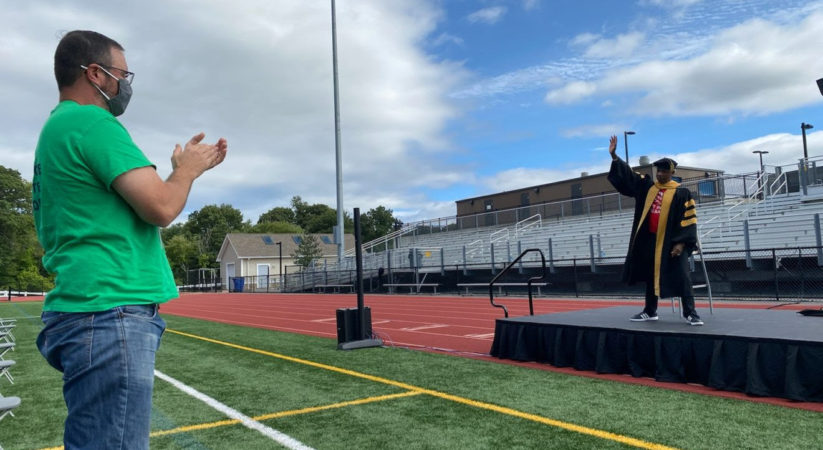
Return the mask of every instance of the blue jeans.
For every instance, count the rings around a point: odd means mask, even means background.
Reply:
[[[148,449],[155,357],[166,322],[159,316],[157,305],[131,305],[117,307],[106,311],[90,313],[67,313],[47,311],[41,314],[45,325],[37,339],[37,346],[50,365],[63,373],[63,392],[68,411],[64,432],[64,445],[66,449]]]

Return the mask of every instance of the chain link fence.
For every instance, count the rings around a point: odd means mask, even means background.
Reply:
[[[792,302],[823,301],[823,247],[799,247],[713,252],[702,253],[713,298],[731,300]],[[621,281],[624,257],[596,257],[546,260],[546,277],[543,281],[548,283],[541,293],[549,297],[643,297],[645,286],[641,283],[630,286]],[[464,292],[456,285],[468,283],[487,283],[508,264],[509,258],[493,264],[439,264],[438,258],[432,258],[432,265],[389,267],[383,269],[364,268],[364,291],[372,293],[387,292],[383,285],[394,283],[439,283],[438,293],[458,294]],[[282,285],[268,277],[243,277],[245,285],[240,289],[231,285],[229,290],[247,292],[297,292],[304,291],[347,292],[355,286],[356,274],[353,269],[306,271],[288,274]],[[530,277],[541,275],[542,267],[539,257],[529,254],[500,282],[524,282]],[[694,285],[707,284],[699,254],[690,259],[691,277]],[[704,299],[708,297],[708,288],[695,288],[695,297]],[[506,291],[511,294],[524,294],[526,289],[511,288]],[[485,290],[479,289],[475,293],[482,294]]]

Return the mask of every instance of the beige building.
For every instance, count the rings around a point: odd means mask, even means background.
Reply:
[[[224,286],[229,286],[229,280],[233,277],[261,276],[268,280],[270,276],[278,276],[282,274],[293,273],[297,271],[292,256],[298,248],[301,238],[299,234],[287,233],[228,233],[225,238],[217,257]],[[317,263],[321,264],[337,260],[337,248],[332,234],[313,234],[318,240],[323,255]],[[344,234],[344,249],[350,249],[354,247],[354,234]],[[275,277],[272,282],[280,282]]]

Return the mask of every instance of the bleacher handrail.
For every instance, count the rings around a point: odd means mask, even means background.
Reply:
[[[523,232],[533,228],[542,228],[542,216],[539,214],[535,214],[532,216],[527,218],[520,221],[515,224],[515,238],[521,236]]]
[[[509,241],[509,236],[510,236],[508,227],[494,232],[492,232],[489,237],[489,240],[491,244],[502,241]]]

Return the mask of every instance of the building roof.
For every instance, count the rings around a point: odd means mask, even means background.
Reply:
[[[225,251],[230,244],[240,258],[279,258],[280,247],[276,243],[281,241],[283,258],[290,258],[299,246],[300,234],[288,233],[227,233],[217,257],[219,263],[222,259]],[[334,242],[334,236],[330,234],[311,234],[318,238],[319,244],[323,256],[337,256],[337,246]],[[344,234],[344,249],[354,248],[354,234]]]

